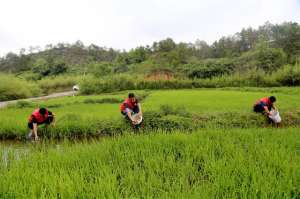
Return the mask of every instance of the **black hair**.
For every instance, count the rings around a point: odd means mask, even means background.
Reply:
[[[40,108],[39,111],[40,114],[45,115],[46,113],[46,108]]]
[[[131,98],[135,97],[134,93],[130,93],[129,92],[128,97]]]
[[[271,102],[275,102],[276,100],[277,99],[273,96],[270,96],[269,98]]]

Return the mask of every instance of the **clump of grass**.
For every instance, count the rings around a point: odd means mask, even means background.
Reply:
[[[191,117],[191,113],[190,113],[186,110],[185,106],[178,107],[174,107],[167,104],[164,104],[160,106],[160,113],[163,115],[176,115],[184,117]]]
[[[84,100],[83,103],[90,104],[96,104],[94,103],[101,104],[108,103],[112,104],[116,103],[120,103],[124,100],[115,98],[110,98],[94,99],[88,98]]]
[[[20,100],[22,101],[17,101],[16,105],[15,103],[16,108],[22,108],[35,107],[35,104],[31,102],[27,101]]]
[[[54,108],[61,108],[65,105],[60,103],[51,104],[47,104],[42,103],[38,104],[39,106],[39,107]]]

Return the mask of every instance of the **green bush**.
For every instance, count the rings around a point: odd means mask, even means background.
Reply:
[[[17,108],[21,108],[34,107],[35,106],[32,102],[26,101],[17,101],[16,106]]]
[[[262,87],[295,86],[300,85],[300,71],[299,66],[287,66],[271,74],[267,73],[262,69],[254,68],[246,72],[248,73],[238,72],[231,74],[216,76],[209,78],[183,79],[169,79],[167,80],[163,79],[157,80],[147,79],[141,76],[120,75],[108,76],[101,78],[97,78],[89,76],[82,81],[81,86],[81,93],[86,94],[95,94],[127,90],[157,89],[173,89],[208,88],[231,87]]]
[[[222,59],[209,59],[194,63],[191,63],[183,65],[181,69],[188,77],[192,79],[197,78],[210,78],[218,76],[221,76],[233,72],[234,68],[233,60],[224,58]]]
[[[39,85],[43,92],[43,93],[47,94],[53,92],[63,91],[67,90],[71,91],[73,86],[76,84],[80,84],[79,83],[82,77],[76,76],[60,75],[62,76],[48,77],[43,79],[39,81],[38,80],[38,85]]]
[[[267,46],[264,44],[260,44],[255,49],[248,52],[244,53],[239,57],[234,60],[235,70],[241,72],[245,74],[250,70],[257,69],[262,70],[267,73],[270,74],[275,71],[281,68],[287,61],[287,56],[282,49],[278,48],[271,48]]]
[[[285,66],[274,74],[274,75],[276,79],[281,85],[286,86],[299,86],[300,84],[300,64],[292,66],[293,65],[287,65]]]
[[[37,85],[37,84],[32,83],[15,77],[16,76],[5,74],[0,74],[0,101],[12,100],[37,96],[41,94],[41,91]]]

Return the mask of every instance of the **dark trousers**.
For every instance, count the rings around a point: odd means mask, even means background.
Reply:
[[[124,118],[130,122],[131,124],[131,121],[128,116],[128,113],[125,111],[121,111],[121,113],[124,117]],[[132,110],[130,109],[132,113],[132,114],[136,114],[140,112],[139,107],[137,106]],[[141,124],[136,125],[132,124],[133,129],[135,130],[139,130],[139,129],[142,125],[143,121]]]
[[[257,113],[262,113],[262,115],[265,111],[264,106],[260,104],[256,104],[255,106],[254,104],[253,111]],[[268,107],[269,112],[271,109],[271,107]]]
[[[140,112],[139,109],[138,105],[137,107],[136,105],[132,110],[130,109],[133,114],[136,114]],[[128,120],[129,118],[128,117],[128,113],[125,111],[121,111],[122,116],[123,114]]]
[[[260,104],[256,104],[253,108],[254,112],[264,114],[265,112],[264,106]],[[269,124],[273,123],[273,120],[271,119],[267,116],[267,121]],[[269,112],[271,109],[271,107],[268,107]]]
[[[29,122],[28,124],[28,128],[31,129],[33,129],[33,123],[37,123],[37,125],[46,124],[48,125],[52,123],[53,121],[53,117],[48,117],[44,122],[40,123],[35,122],[33,121],[34,122]]]

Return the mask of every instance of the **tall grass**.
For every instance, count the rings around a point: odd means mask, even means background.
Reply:
[[[41,94],[41,91],[39,87],[35,84],[18,78],[12,75],[6,74],[0,74],[0,101],[13,100],[15,99],[26,98],[39,95]]]
[[[277,71],[274,75],[276,79],[281,85],[288,86],[295,86],[300,85],[300,64],[296,64],[298,65],[288,65],[281,69]]]
[[[38,86],[42,89],[43,93],[47,94],[49,93],[61,91],[70,91],[75,84],[79,84],[82,78],[83,77],[78,76],[62,75],[61,76],[51,77],[45,78],[37,82]]]
[[[192,134],[184,134],[180,133],[168,134],[163,133],[134,136],[129,134],[115,139],[104,139],[99,142],[71,144],[67,142],[52,145],[42,144],[27,146],[22,150],[0,146],[0,198],[153,198],[300,198],[300,165],[299,146],[300,135],[297,129],[232,129],[230,130],[213,130],[199,131]]]
[[[245,74],[243,73],[238,73],[202,79],[164,79],[156,80],[146,79],[141,76],[119,75],[97,78],[90,76],[82,81],[81,86],[81,93],[86,94],[95,94],[111,92],[116,91],[140,89],[173,89],[206,88],[212,88],[235,87],[267,87],[290,86],[300,86],[300,80],[299,65],[293,66],[286,66],[278,71],[271,74],[267,74],[262,71],[251,71]]]

